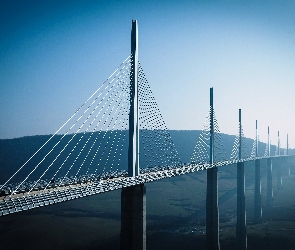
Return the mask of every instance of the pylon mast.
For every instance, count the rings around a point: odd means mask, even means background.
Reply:
[[[128,161],[128,176],[139,176],[139,118],[138,95],[138,31],[137,20],[132,20],[131,43],[131,63],[130,86],[130,102],[129,125],[129,138]]]

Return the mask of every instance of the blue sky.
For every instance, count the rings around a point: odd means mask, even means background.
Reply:
[[[267,141],[267,126],[270,126],[272,143],[277,143],[277,131],[280,130],[282,147],[286,145],[286,134],[289,133],[290,146],[295,147],[294,115],[295,71],[295,1],[120,1],[42,1],[30,0],[6,1],[0,0],[0,82],[1,88],[0,109],[0,139],[32,135],[54,133],[71,115],[104,81],[130,53],[130,42],[131,20],[137,18],[139,27],[139,59],[148,79],[168,129],[201,129],[209,108],[209,88],[214,86],[214,105],[221,133],[236,134],[238,123],[238,108],[242,109],[244,134],[252,139],[255,135],[255,120],[258,120],[260,140]]]

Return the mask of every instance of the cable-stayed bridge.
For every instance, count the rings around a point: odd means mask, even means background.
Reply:
[[[237,235],[240,239],[242,250],[245,243],[245,234],[244,195],[245,191],[244,182],[244,162],[255,161],[255,202],[256,220],[258,224],[261,218],[260,160],[266,159],[269,167],[268,178],[268,204],[272,201],[272,171],[271,167],[272,161],[291,158],[288,154],[288,144],[286,150],[286,155],[281,155],[280,150],[279,133],[277,149],[275,155],[271,155],[269,138],[263,154],[260,153],[258,136],[257,132],[251,149],[246,147],[241,118],[241,111],[239,110],[238,132],[233,145],[231,155],[226,154],[213,105],[213,88],[210,89],[210,102],[208,114],[192,155],[190,162],[182,163],[179,155],[166,126],[144,72],[143,68],[138,59],[137,41],[137,22],[133,21],[131,38],[131,53],[114,72],[74,113],[43,145],[0,186],[0,216],[11,214],[18,212],[110,191],[122,188],[122,208],[123,214],[128,214],[129,207],[123,201],[130,199],[130,192],[138,192],[134,197],[141,199],[145,194],[144,183],[203,170],[207,170],[207,242],[214,242],[212,249],[218,249],[218,208],[217,185],[217,168],[227,165],[237,164],[238,172],[238,211],[240,211],[238,218]],[[132,191],[128,187],[136,187]],[[128,241],[127,236],[122,239]],[[138,213],[144,209],[140,208]]]

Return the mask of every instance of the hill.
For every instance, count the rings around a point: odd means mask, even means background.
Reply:
[[[73,174],[78,172],[83,175],[89,165],[94,166],[92,171],[97,168],[96,166],[104,164],[103,168],[107,171],[109,166],[116,166],[118,170],[127,169],[128,141],[128,131],[121,131],[114,133],[109,131],[101,133],[96,132],[96,134],[86,133],[85,135],[79,134],[73,138],[73,135],[57,135],[44,146],[40,151],[20,172],[14,179],[13,182],[21,181],[46,155],[46,153],[54,147],[57,153],[50,154],[42,164],[31,176],[32,181],[40,176],[47,167],[50,162],[54,162],[44,177],[50,179],[53,174],[62,164],[66,166],[59,171],[62,176],[70,168]],[[52,135],[38,135],[36,136],[30,136],[12,139],[4,139],[0,140],[0,183],[4,182],[22,166]],[[168,138],[170,134],[181,162],[186,163],[190,163],[193,152],[201,131],[197,130],[167,130],[164,139]],[[141,131],[140,154],[141,156],[140,163],[142,168],[157,165],[162,165],[166,155],[161,155],[159,143],[156,139],[158,135],[155,131]],[[221,134],[221,136],[228,159],[229,158],[233,147],[235,136],[231,135]],[[106,139],[110,142],[118,141],[115,146],[112,145],[101,146],[99,150],[93,150],[91,147],[95,139],[101,142]],[[173,164],[178,161],[171,145],[168,149],[170,156],[168,164]],[[120,151],[120,156],[110,158],[107,150],[114,150],[116,145],[120,149],[115,152]],[[249,155],[252,148],[253,140],[246,138],[246,143]],[[265,143],[260,143],[259,147],[260,151],[260,155],[264,155]],[[66,147],[70,140],[73,145],[77,145],[75,151],[71,152],[71,147]],[[160,156],[152,162],[149,160],[156,155]],[[63,155],[58,155],[57,159],[54,157],[63,149]],[[272,154],[274,154],[275,147],[271,147]],[[82,164],[85,167],[79,170]],[[94,155],[101,156],[95,158]],[[87,161],[83,162],[86,157]],[[163,153],[167,154],[167,150]],[[78,140],[81,143],[77,144]]]

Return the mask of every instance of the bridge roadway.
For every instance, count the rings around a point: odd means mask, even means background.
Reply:
[[[99,179],[75,184],[71,184],[60,187],[52,187],[45,189],[32,191],[25,193],[18,193],[0,196],[0,216],[11,214],[18,212],[40,207],[71,200],[97,194],[119,189],[130,186],[142,184],[175,176],[182,175],[208,169],[214,167],[219,167],[227,165],[235,164],[239,162],[247,162],[259,159],[266,159],[270,157],[259,157],[257,158],[248,158],[240,160],[232,160],[216,162],[212,165],[207,163],[201,164],[195,164],[193,163],[176,166],[157,167],[142,169],[139,176],[131,177],[122,176],[106,179]],[[270,158],[274,158],[278,156],[273,156]]]

